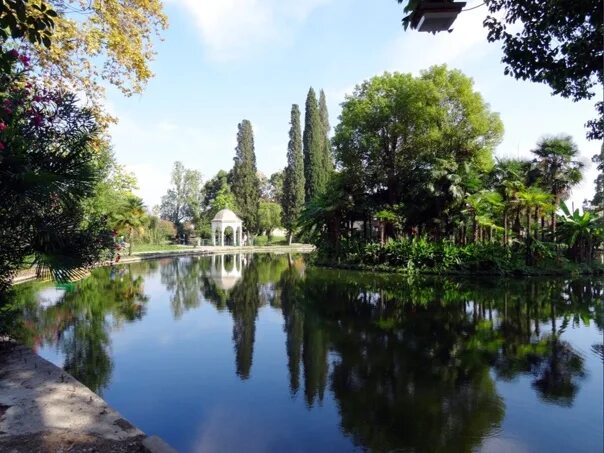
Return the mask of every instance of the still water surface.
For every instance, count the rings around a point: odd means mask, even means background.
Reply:
[[[171,258],[97,270],[88,278],[70,287],[30,284],[19,286],[13,300],[21,318],[13,333],[44,357],[62,367],[99,394],[144,432],[159,435],[181,452],[436,451],[599,452],[603,445],[603,280],[484,279],[480,280],[425,279],[306,268],[302,256],[228,255],[223,256]]]

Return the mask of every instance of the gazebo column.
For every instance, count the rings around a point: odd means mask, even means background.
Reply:
[[[224,246],[224,242],[225,228],[224,226],[221,226],[220,246]]]

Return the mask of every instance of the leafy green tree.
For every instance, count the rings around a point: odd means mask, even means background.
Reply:
[[[231,189],[233,193],[245,228],[249,234],[254,234],[258,229],[258,214],[260,194],[260,185],[257,173],[253,132],[250,120],[243,120],[238,126],[236,154],[234,160],[234,164],[232,172]]]
[[[480,94],[474,91],[471,79],[456,70],[449,70],[444,66],[435,66],[415,77],[409,74],[383,74],[359,85],[343,104],[340,124],[336,128],[334,140],[336,157],[346,183],[345,191],[355,198],[354,204],[363,207],[364,212],[355,213],[356,218],[348,220],[364,220],[380,209],[391,209],[396,205],[403,229],[409,232],[421,226],[436,235],[449,234],[455,225],[454,221],[464,207],[465,195],[476,189],[477,175],[492,169],[492,151],[501,139],[503,128],[498,115],[490,111]],[[387,230],[387,237],[395,236],[394,228],[391,224]]]
[[[329,136],[330,129],[328,109],[324,90],[321,89],[319,99],[319,113],[322,127],[323,149],[323,164],[325,169],[328,173],[332,171],[334,166],[333,159],[333,153],[331,143]]]
[[[299,215],[304,205],[305,193],[304,158],[302,150],[302,142],[300,122],[300,113],[298,104],[292,105],[288,148],[287,155],[287,164],[283,184],[283,196],[281,200],[282,206],[283,224],[287,230],[289,244],[291,242]]]
[[[261,177],[261,198],[267,201],[271,201],[276,203],[280,203],[283,195],[284,170],[280,170],[271,174],[269,178]]]
[[[488,32],[487,38],[489,42],[500,42],[503,50],[504,73],[516,78],[549,85],[554,93],[575,100],[590,99],[599,94],[604,83],[604,69],[602,63],[604,56],[602,37],[604,33],[601,0],[586,0],[578,2],[571,2],[567,0],[555,0],[528,3],[523,0],[485,0],[488,14],[483,23]],[[589,139],[604,139],[604,102],[600,101],[596,105],[598,118],[587,123]],[[420,4],[421,0],[396,0],[400,3],[406,3],[405,11],[411,13],[402,20],[405,27],[411,24],[411,16]]]
[[[138,187],[137,181],[135,175],[127,170],[122,166],[118,164],[110,148],[106,146],[102,146],[97,152],[95,159],[99,179],[93,191],[93,196],[84,201],[84,206],[88,216],[102,216],[110,218],[114,211],[124,204],[128,197],[133,196]]]
[[[261,200],[260,202],[258,215],[259,221],[259,231],[265,233],[269,242],[272,238],[272,234],[273,230],[281,226],[281,218],[282,212],[281,205],[274,202]]]
[[[305,182],[305,201],[310,202],[313,198],[322,193],[326,187],[329,174],[328,170],[325,166],[325,161],[324,156],[325,152],[324,127],[322,123],[316,96],[314,89],[311,86],[307,96],[305,108],[305,125],[303,135],[304,170]]]
[[[177,235],[177,231],[176,227],[173,223],[168,220],[162,219],[160,217],[153,215],[148,218],[148,227],[149,239],[152,244],[163,244],[167,240],[172,240]]]
[[[201,184],[202,180],[201,173],[196,170],[186,169],[182,163],[177,161],[174,165],[171,177],[172,186],[162,198],[160,208],[160,213],[161,217],[174,223],[181,234],[183,230],[184,222],[188,220],[195,223],[199,221],[201,215],[202,193],[202,188]]]

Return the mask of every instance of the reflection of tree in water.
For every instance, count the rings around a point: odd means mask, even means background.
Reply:
[[[324,391],[327,383],[328,365],[327,359],[328,349],[327,331],[323,327],[321,318],[311,311],[305,310],[303,305],[299,303],[303,295],[299,272],[295,267],[291,257],[288,257],[289,264],[287,270],[283,272],[279,284],[281,296],[281,306],[284,318],[284,328],[286,332],[286,345],[290,378],[290,389],[293,396],[298,392],[300,384],[300,364],[303,363],[304,389],[305,401],[310,408],[316,402],[322,402],[324,395]]]
[[[563,405],[571,404],[584,372],[583,359],[560,336],[568,323],[588,322],[594,319],[603,288],[584,284],[559,281],[501,281],[488,287],[481,284],[394,278],[312,269],[303,282],[292,269],[281,278],[282,306],[285,324],[291,390],[295,393],[298,389],[301,351],[305,348],[328,373],[327,348],[333,352],[334,361],[328,380],[340,409],[342,427],[362,447],[377,451],[403,449],[426,451],[467,451],[479,447],[483,439],[497,427],[503,418],[504,408],[490,373],[493,367],[500,378],[511,378],[521,373],[535,376],[533,383],[536,390],[545,401]],[[320,398],[323,389],[317,363],[303,358],[307,402],[312,405],[314,394]],[[317,337],[324,340],[307,341]]]
[[[74,284],[73,290],[66,292],[56,304],[45,309],[38,305],[26,288],[22,294],[16,293],[15,297],[24,308],[22,329],[31,329],[36,333],[17,332],[16,337],[29,338],[28,344],[32,346],[46,343],[55,345],[65,354],[64,369],[99,395],[109,382],[113,366],[109,352],[111,323],[118,326],[125,322],[132,322],[144,317],[147,298],[144,294],[143,278],[132,274],[129,267],[96,269],[90,277]]]
[[[249,379],[253,358],[253,348],[255,337],[256,319],[260,302],[258,291],[258,281],[257,264],[255,260],[251,260],[244,272],[242,278],[233,289],[227,302],[227,305],[233,317],[233,339],[236,357],[236,371],[238,376],[242,379]]]
[[[172,312],[175,319],[180,319],[186,311],[197,308],[201,305],[203,293],[207,283],[207,279],[206,274],[209,268],[209,263],[207,259],[196,257],[188,257],[165,260],[160,269],[161,281],[172,294],[170,299],[171,303]]]

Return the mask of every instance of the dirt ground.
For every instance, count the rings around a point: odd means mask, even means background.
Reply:
[[[136,438],[123,441],[118,441],[105,439],[95,436],[78,433],[69,433],[49,432],[7,437],[0,439],[0,451],[7,453],[101,453],[109,452],[114,453],[147,452],[147,450],[142,444],[143,436]]]

